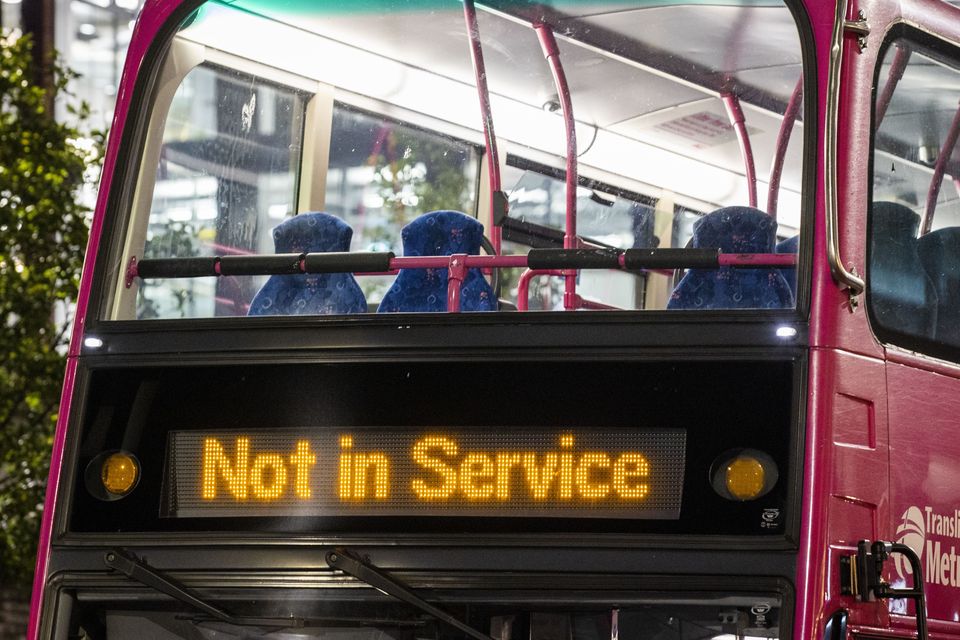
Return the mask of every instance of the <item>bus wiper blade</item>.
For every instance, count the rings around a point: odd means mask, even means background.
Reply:
[[[150,566],[132,554],[127,554],[118,550],[110,550],[104,556],[104,561],[107,566],[120,572],[132,579],[197,609],[214,619],[233,625],[242,626],[292,628],[303,628],[307,622],[299,618],[282,618],[278,617],[268,618],[235,616],[201,599],[156,569]]]
[[[386,594],[416,607],[437,619],[465,633],[476,640],[494,640],[490,636],[459,620],[453,616],[429,603],[414,593],[411,589],[395,578],[389,576],[369,563],[361,561],[343,550],[339,549],[326,553],[326,562],[331,567],[342,571]]]

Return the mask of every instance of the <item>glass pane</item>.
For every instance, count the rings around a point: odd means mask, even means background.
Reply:
[[[390,251],[402,256],[401,229],[419,215],[436,210],[450,210],[468,212],[475,216],[479,154],[477,147],[463,141],[358,110],[338,102],[333,109],[330,155],[326,189],[326,210],[349,224],[353,230],[352,251]],[[358,279],[368,304],[375,308],[394,280],[394,276],[365,276]]]
[[[176,92],[166,121],[143,258],[160,258],[273,253],[271,227],[294,212],[301,148],[304,96],[242,73],[221,68],[202,66],[190,72]],[[146,280],[140,286],[137,307],[137,318],[206,317],[214,315],[245,315],[260,283],[255,279],[228,277]]]
[[[516,598],[509,590],[492,597],[488,594],[445,595],[441,600],[426,596],[461,621],[499,640],[738,640],[758,638],[775,639],[781,637],[781,598],[772,594],[690,594],[683,597],[665,591],[652,597],[618,591],[605,595],[542,590],[537,598]],[[270,612],[283,611],[285,616],[304,616],[308,621],[302,628],[270,629],[254,625],[242,626],[215,620],[182,609],[184,605],[168,605],[162,609],[131,603],[126,607],[110,604],[93,615],[77,616],[77,608],[90,612],[92,596],[86,594],[82,605],[74,608],[75,626],[82,632],[91,619],[105,625],[106,637],[116,640],[144,637],[169,639],[259,637],[282,638],[324,638],[342,640],[423,639],[450,640],[463,638],[465,634],[407,604],[390,599],[347,598],[314,590],[309,598],[297,597],[282,599],[282,595],[265,592],[223,604],[235,615],[246,616],[278,615]]]
[[[389,0],[342,4],[238,0],[206,3],[175,40],[173,49],[203,46],[201,55],[215,58],[186,75],[164,126],[162,151],[155,195],[147,239],[137,236],[146,225],[133,223],[126,254],[140,258],[257,255],[254,267],[294,246],[306,253],[393,252],[374,268],[347,261],[341,273],[307,273],[307,265],[260,267],[259,275],[220,277],[197,266],[191,278],[144,281],[136,318],[448,311],[448,262],[404,259],[495,252],[501,232],[511,267],[469,269],[459,293],[459,311],[530,309],[709,310],[794,308],[796,269],[771,266],[680,271],[577,267],[578,275],[526,274],[515,265],[534,248],[562,248],[567,216],[564,171],[568,134],[550,64],[544,57],[534,24],[547,24],[556,35],[559,61],[569,86],[580,178],[576,196],[577,245],[612,249],[709,248],[735,254],[796,253],[802,206],[803,141],[800,42],[792,13],[781,1],[602,5],[567,3],[548,11],[538,4],[510,3],[478,7],[478,24],[490,97],[490,113],[481,115],[469,34],[460,4],[437,0],[413,4]],[[494,125],[503,175],[502,193],[492,196],[488,187],[495,179],[484,143],[485,115]],[[123,289],[113,317],[135,317],[123,307]],[[437,223],[447,231],[444,243],[429,236]],[[280,84],[307,88],[310,101]],[[325,234],[338,241],[313,245]],[[502,199],[507,198],[511,211],[503,217]],[[762,172],[748,177],[750,164]]]
[[[960,273],[960,170],[957,165],[956,142],[960,119],[956,113],[960,95],[960,73],[953,62],[935,50],[900,39],[887,48],[879,74],[875,120],[877,124],[873,163],[873,189],[868,260],[868,301],[875,328],[884,339],[920,351],[949,357],[951,348],[960,347]]]
[[[561,248],[566,219],[566,186],[561,172],[542,166],[534,166],[524,163],[532,168],[526,169],[509,166],[504,175],[510,206],[510,220],[519,223],[505,226],[505,252],[510,253],[523,253],[532,246]],[[592,246],[621,249],[656,246],[653,231],[655,201],[639,194],[627,193],[596,181],[582,180],[577,192],[577,234]],[[580,294],[625,309],[643,309],[647,273],[624,273],[609,271],[581,270],[578,282]],[[531,282],[527,301],[529,310],[563,310],[563,280],[556,277],[539,277]],[[519,280],[522,270],[503,270],[501,283],[509,298],[520,296]]]

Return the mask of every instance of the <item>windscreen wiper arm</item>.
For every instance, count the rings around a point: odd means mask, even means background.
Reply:
[[[476,640],[494,640],[492,637],[459,620],[455,617],[431,604],[414,593],[411,589],[395,578],[391,577],[368,562],[361,561],[342,549],[326,553],[326,562],[331,567],[342,571],[386,594],[409,604],[445,623],[465,633]]]
[[[118,571],[130,578],[155,590],[165,594],[202,612],[212,618],[227,623],[239,626],[252,626],[294,628],[304,627],[306,623],[305,619],[276,617],[246,617],[233,615],[207,602],[193,594],[184,587],[132,554],[113,549],[104,554],[104,561],[107,567]]]
[[[114,549],[107,552],[104,557],[105,564],[132,579],[167,595],[200,611],[206,615],[194,619],[195,621],[214,620],[238,626],[285,628],[303,628],[318,624],[337,625],[351,625],[389,627],[418,627],[424,624],[424,620],[407,620],[388,618],[328,616],[304,618],[288,617],[255,617],[235,616],[207,602],[193,594],[181,585],[133,554]]]

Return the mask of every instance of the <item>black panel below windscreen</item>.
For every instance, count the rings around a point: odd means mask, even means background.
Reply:
[[[795,452],[791,456],[796,361],[575,361],[562,362],[477,362],[351,363],[100,369],[92,371],[81,439],[69,529],[78,532],[211,531],[357,534],[648,533],[784,536]],[[410,517],[267,517],[161,518],[161,496],[169,431],[360,428],[484,428],[502,432],[567,428],[581,432],[597,429],[680,429],[686,434],[686,456],[681,508],[677,519]],[[757,500],[739,504],[719,497],[709,483],[710,465],[725,451],[745,446],[769,453],[779,468],[779,480],[770,493]],[[138,485],[126,498],[108,502],[93,497],[83,483],[84,470],[95,455],[118,448],[131,451],[140,459],[144,473]]]

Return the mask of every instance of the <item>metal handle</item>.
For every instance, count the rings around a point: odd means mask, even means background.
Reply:
[[[843,49],[843,36],[846,23],[847,0],[838,0],[833,31],[828,76],[825,133],[825,150],[824,173],[827,243],[827,257],[833,279],[840,286],[848,290],[852,310],[856,308],[858,301],[856,297],[865,290],[865,282],[853,271],[846,269],[840,256],[838,226],[837,153],[837,136],[839,113],[839,95]]]

